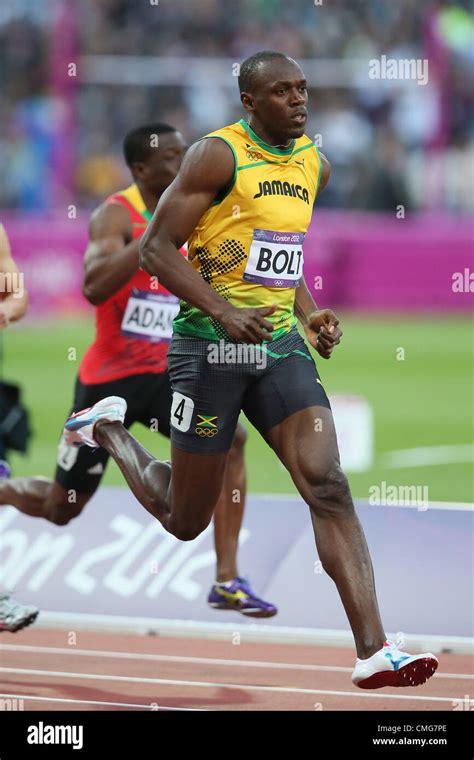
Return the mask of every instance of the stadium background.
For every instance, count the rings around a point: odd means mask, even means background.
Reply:
[[[342,318],[344,340],[331,362],[318,361],[328,391],[361,394],[369,400],[375,412],[375,461],[371,470],[350,475],[354,495],[363,499],[374,482],[427,485],[432,500],[469,501],[472,496],[472,478],[467,445],[471,440],[472,329],[468,314],[470,292],[453,293],[452,274],[471,265],[474,155],[472,17],[467,2],[418,2],[414,0],[314,3],[303,1],[257,0],[230,4],[220,1],[160,0],[159,4],[121,0],[50,1],[34,5],[18,0],[1,4],[0,47],[2,134],[0,138],[0,207],[17,261],[25,268],[31,300],[30,316],[4,333],[4,377],[23,383],[25,401],[31,410],[34,434],[28,457],[12,456],[14,474],[52,474],[58,433],[70,404],[74,375],[93,330],[92,313],[80,296],[80,256],[87,230],[87,214],[104,196],[129,182],[120,152],[123,135],[137,124],[160,119],[176,125],[189,141],[241,116],[233,65],[261,47],[282,50],[306,63],[310,85],[308,135],[318,135],[333,167],[330,185],[318,201],[313,228],[315,242],[310,256],[316,275],[324,271],[323,288],[315,294],[320,305],[333,307]],[[251,431],[247,457],[250,491],[293,492],[292,483],[255,432]],[[382,54],[394,58],[429,58],[429,83],[424,87],[412,81],[369,80],[366,62]],[[450,448],[402,458],[404,465],[388,467],[390,451],[440,446]],[[168,445],[157,435],[139,428],[134,432],[159,456],[164,456]],[[104,483],[121,485],[121,474],[111,465]],[[399,347],[405,349],[404,361],[396,359]],[[386,256],[387,268],[376,269]],[[406,218],[396,218],[402,205]]]

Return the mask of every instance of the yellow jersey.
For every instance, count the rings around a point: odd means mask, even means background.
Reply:
[[[232,183],[202,216],[188,241],[188,259],[204,279],[216,292],[237,307],[260,307],[278,304],[278,310],[267,319],[274,325],[273,340],[290,330],[296,322],[294,311],[295,290],[303,274],[303,241],[309,225],[321,175],[322,162],[316,145],[305,135],[294,140],[289,148],[278,148],[265,144],[243,119],[238,122],[210,133],[201,139],[222,139],[228,144],[234,155],[235,165]],[[173,324],[174,332],[214,340],[230,338],[222,325],[188,303],[181,301],[180,311]]]

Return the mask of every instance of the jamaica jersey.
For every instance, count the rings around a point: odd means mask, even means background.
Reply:
[[[321,174],[322,164],[315,144],[305,135],[295,140],[287,150],[265,144],[244,120],[240,121],[206,135],[204,139],[218,138],[226,142],[234,153],[235,167],[232,184],[201,217],[188,242],[188,258],[204,279],[217,293],[237,307],[259,307],[277,304],[279,308],[268,319],[274,325],[273,340],[290,330],[296,322],[294,311],[295,290],[303,274],[303,241],[310,222]],[[221,324],[182,300],[179,313],[173,324],[174,332],[214,340],[229,337]]]

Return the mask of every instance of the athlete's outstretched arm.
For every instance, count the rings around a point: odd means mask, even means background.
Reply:
[[[139,266],[138,248],[139,240],[132,241],[132,228],[129,214],[125,207],[118,203],[102,204],[92,215],[89,227],[89,243],[85,253],[83,291],[85,297],[92,305],[98,305],[119,290],[133,275],[137,270]]]
[[[27,310],[28,302],[27,292],[23,284],[23,280],[19,272],[16,264],[12,257],[8,238],[4,227],[0,223],[0,273],[3,275],[11,275],[4,278],[4,286],[3,299],[0,303],[0,328],[7,327],[11,321],[15,321],[23,317]],[[17,282],[15,285],[15,278]]]
[[[224,190],[232,183],[235,167],[233,153],[226,143],[218,137],[200,140],[188,150],[177,177],[162,196],[140,245],[140,264],[150,275],[156,275],[165,287],[175,294],[222,324],[230,335],[237,340],[253,343],[271,339],[272,324],[263,318],[272,313],[274,308],[243,309],[234,307],[211,288],[194,268],[179,253],[179,249],[190,236],[202,216],[212,204],[219,192]]]

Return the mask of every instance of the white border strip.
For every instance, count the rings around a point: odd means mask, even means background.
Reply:
[[[190,638],[201,638],[217,640],[231,640],[234,635],[238,633],[245,642],[281,643],[288,644],[354,648],[353,636],[349,631],[343,630],[288,627],[249,623],[213,623],[182,620],[173,620],[88,614],[84,613],[62,613],[42,611],[35,624],[35,628],[46,629],[52,628],[71,631],[92,631],[102,633],[110,632],[140,635],[157,635],[165,637]],[[474,639],[467,637],[405,633],[406,647],[421,651],[430,651],[434,653],[446,651],[462,654],[474,654]],[[388,638],[396,638],[396,633],[387,633]]]

